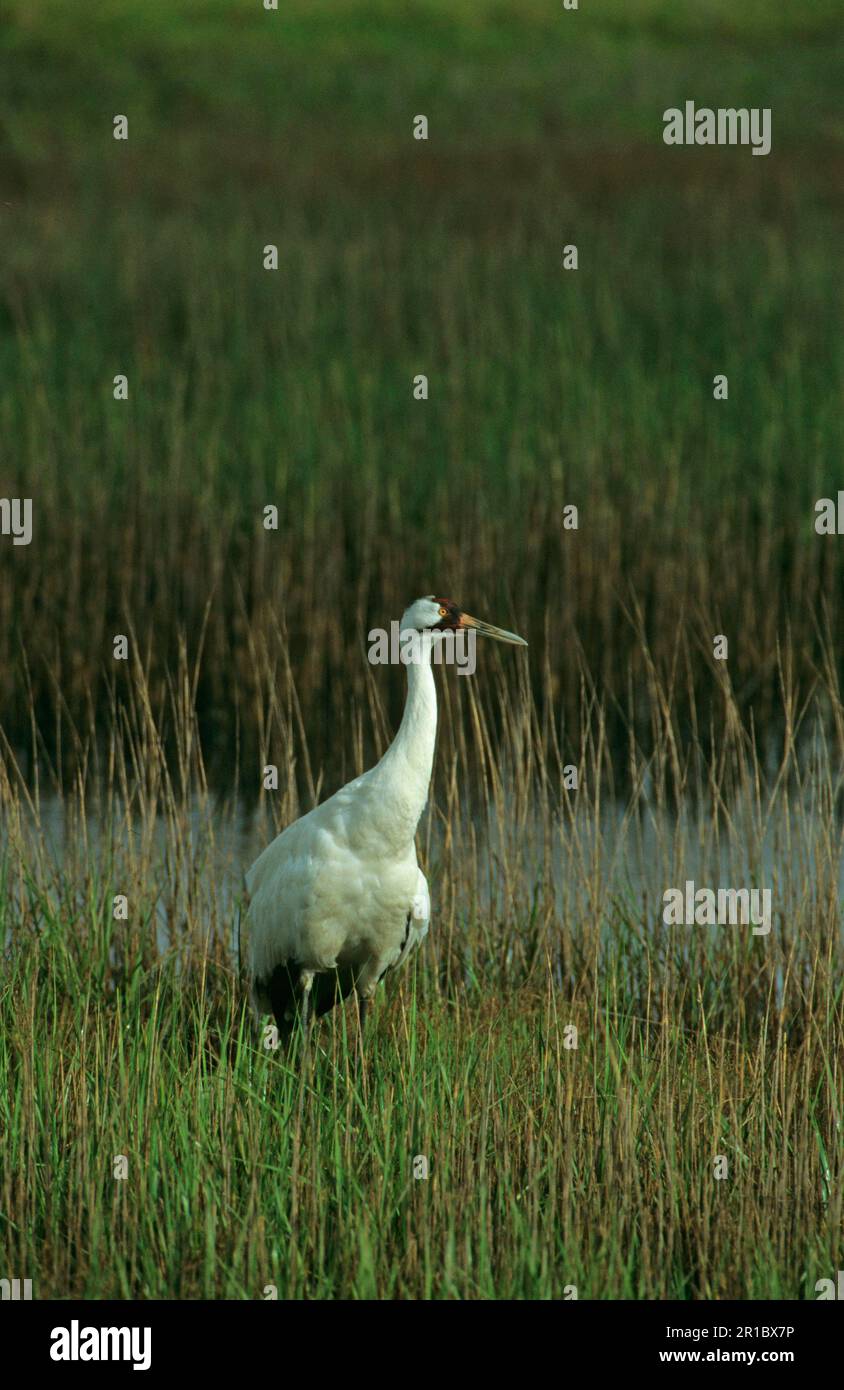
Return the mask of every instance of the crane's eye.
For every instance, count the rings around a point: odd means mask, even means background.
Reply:
[[[440,617],[446,617],[448,610],[444,606],[440,606],[438,611]]]

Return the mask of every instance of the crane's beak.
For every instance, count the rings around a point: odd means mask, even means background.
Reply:
[[[527,642],[517,634],[486,623],[463,612],[460,625],[465,628],[473,629],[481,635],[487,636],[506,643],[527,646]]]

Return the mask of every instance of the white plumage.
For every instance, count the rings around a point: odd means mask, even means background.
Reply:
[[[366,1004],[385,972],[402,965],[427,934],[430,915],[429,888],[416,860],[415,833],[428,796],[436,737],[437,701],[430,654],[435,635],[419,644],[419,656],[407,665],[408,693],[402,721],[395,739],[377,765],[288,827],[262,852],[247,874],[250,963],[253,1002],[259,1013],[273,1011],[280,1030],[288,1034],[298,1011],[321,1013],[355,989],[363,1018]],[[449,601],[428,597],[414,602],[401,619],[400,632],[436,633],[465,628],[523,645],[523,639],[469,617]]]

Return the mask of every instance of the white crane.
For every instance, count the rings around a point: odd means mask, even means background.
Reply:
[[[251,903],[248,912],[252,1001],[259,1014],[273,1012],[281,1036],[290,1036],[298,1012],[306,1026],[309,1014],[321,1015],[355,990],[362,1028],[367,1005],[384,973],[401,965],[426,936],[430,913],[429,888],[416,860],[415,833],[428,796],[436,735],[437,701],[431,658],[435,634],[468,629],[509,643],[527,645],[521,637],[470,617],[450,601],[429,596],[415,601],[402,616],[399,641],[415,643],[416,658],[407,663],[408,690],[402,722],[394,740],[377,765],[283,830],[262,853],[245,876]],[[432,635],[414,639],[412,633]]]

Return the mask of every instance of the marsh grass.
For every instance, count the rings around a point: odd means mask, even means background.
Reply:
[[[583,1298],[814,1297],[814,1282],[838,1266],[842,1212],[842,941],[839,902],[843,705],[829,683],[799,712],[783,669],[783,740],[764,768],[725,680],[720,725],[683,744],[663,684],[652,678],[656,755],[644,758],[631,728],[628,775],[638,790],[618,806],[602,707],[583,668],[584,728],[579,791],[565,791],[554,723],[542,729],[527,679],[509,679],[496,651],[474,680],[440,676],[444,712],[433,795],[419,834],[434,901],[433,931],[413,969],[381,996],[358,1068],[354,1013],[339,1010],[315,1030],[309,1055],[273,1053],[248,1011],[233,929],[245,865],[276,827],[298,811],[299,735],[291,725],[279,793],[247,808],[208,790],[193,704],[197,673],[184,665],[160,707],[151,699],[143,666],[135,662],[111,708],[111,737],[94,758],[95,732],[78,743],[79,774],[62,788],[41,764],[31,793],[7,747],[2,763],[4,985],[0,997],[0,1104],[5,1150],[0,1192],[2,1265],[34,1277],[38,1297],[261,1297],[269,1284],[283,1297],[557,1297],[572,1283]],[[772,886],[775,920],[769,937],[745,927],[665,927],[661,892],[694,873],[699,883]],[[262,715],[267,726],[298,702],[287,664]],[[387,733],[363,709],[355,712],[374,744]],[[128,922],[112,920],[113,894],[128,896]],[[413,1179],[414,1156],[428,1157],[429,1180]],[[116,1154],[129,1158],[128,1179],[112,1176]],[[172,767],[164,750],[167,724],[179,755]],[[730,1164],[725,1181],[713,1177],[717,1154]]]

